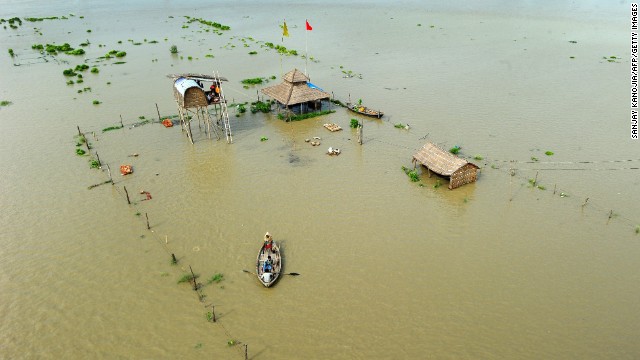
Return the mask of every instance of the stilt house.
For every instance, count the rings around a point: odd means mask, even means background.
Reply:
[[[320,109],[321,105],[321,100],[330,98],[330,94],[320,89],[309,83],[309,78],[298,69],[294,69],[283,76],[283,82],[277,85],[260,89],[263,94],[275,100],[281,105],[289,109],[296,105],[300,105],[300,111],[303,112],[303,106],[306,108]]]

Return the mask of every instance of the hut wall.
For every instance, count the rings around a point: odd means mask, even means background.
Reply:
[[[185,93],[182,106],[186,108],[203,107],[209,106],[208,104],[205,93],[201,88],[197,87],[191,87],[186,90]]]
[[[461,167],[453,173],[450,177],[449,189],[454,189],[463,185],[477,181],[477,169],[474,165],[469,163]]]

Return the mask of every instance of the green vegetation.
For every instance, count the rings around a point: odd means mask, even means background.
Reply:
[[[261,137],[260,141],[263,142],[263,141],[267,141],[269,139],[266,137]]]
[[[89,66],[85,64],[79,64],[81,65],[77,65],[74,69],[74,71],[84,71],[90,68],[89,67]]]
[[[0,106],[8,106],[12,104],[12,102],[11,101],[3,100],[1,101],[0,102]]]
[[[93,67],[92,69],[91,67],[91,73],[99,73],[99,69],[97,67]]]
[[[67,50],[66,54],[73,55],[81,55],[85,54],[85,51],[82,49],[76,49],[68,51]]]
[[[554,152],[550,151],[546,151],[545,154],[545,155],[550,156],[554,155]]]
[[[91,102],[95,105],[98,105],[102,103],[98,100],[93,100],[93,102]]]
[[[271,101],[267,102],[258,101],[251,103],[251,112],[255,114],[255,113],[260,112],[265,113],[269,113],[271,109],[271,105],[272,103]]]
[[[246,104],[238,104],[237,107],[238,112],[241,113],[241,114],[246,112],[247,110],[246,108]]]
[[[76,154],[80,156],[82,156],[86,154],[86,152],[82,149],[77,148],[76,150]]]
[[[531,157],[531,160],[535,162],[539,161],[540,160],[536,157]]]
[[[454,154],[458,154],[460,152],[461,148],[460,146],[456,145],[450,149],[450,153]]]
[[[177,284],[194,281],[199,277],[199,274],[193,274],[195,275],[189,274],[185,274],[178,280]]]
[[[356,129],[354,128],[358,128],[360,125],[358,120],[353,118],[350,121],[350,127]]]
[[[251,78],[245,79],[241,81],[242,84],[255,85],[264,83],[263,82],[264,78],[263,78],[257,77],[259,78]]]
[[[480,155],[475,155],[474,158],[474,160],[479,160],[477,161],[483,160],[483,157]]]
[[[236,340],[231,339],[231,341],[230,339],[227,343],[228,346],[233,346],[238,344],[239,342]]]
[[[225,31],[232,29],[229,26],[220,24],[220,23],[210,21],[199,18],[192,18],[188,16],[184,17],[188,19],[187,23],[198,22],[204,25],[210,26],[218,30]]]
[[[412,170],[404,166],[402,166],[402,170],[407,174],[412,182],[418,182],[420,179],[418,174],[416,170]]]
[[[252,51],[247,54],[251,55],[256,55],[257,53],[257,51]]]
[[[121,125],[115,125],[117,126],[113,126],[102,129],[102,132],[105,132],[115,130],[121,129],[124,127]]]
[[[170,53],[172,54],[176,54],[178,53],[178,49],[176,45],[172,45],[170,48]]]
[[[79,74],[75,73],[73,69],[67,69],[63,71],[63,75],[66,76],[75,76]]]
[[[640,225],[636,225],[635,232],[636,234],[640,234]]]
[[[275,49],[278,53],[285,55],[290,55],[297,56],[298,54],[296,50],[290,50],[283,46],[279,45],[274,45],[274,44],[270,42],[266,42],[261,46],[265,46],[271,49]]]
[[[218,273],[214,275],[209,279],[208,278],[207,284],[218,283],[222,281],[224,277],[225,276],[221,273]]]
[[[115,56],[115,57],[120,58],[124,57],[125,55],[126,57],[126,52],[122,51],[120,51],[116,53]]]
[[[314,112],[297,115],[293,115],[287,116],[283,114],[282,113],[278,114],[278,118],[282,120],[293,121],[297,121],[315,117],[333,113],[336,111],[334,110],[323,110],[325,111]]]
[[[14,57],[15,56],[14,51],[14,50],[10,48],[9,47],[8,52],[11,57]]]
[[[90,168],[96,168],[96,169],[100,167],[100,165],[98,161],[99,160],[91,160],[89,161],[90,165]]]
[[[438,180],[436,180],[436,183],[432,186],[436,189],[440,187],[441,186],[441,182],[438,178]]]

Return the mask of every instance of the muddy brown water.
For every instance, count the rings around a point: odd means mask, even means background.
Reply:
[[[13,48],[18,57],[0,56],[0,98],[13,103],[0,109],[1,216],[0,221],[0,359],[127,358],[242,359],[246,343],[251,359],[600,358],[638,358],[639,304],[638,170],[638,143],[628,139],[629,36],[626,5],[548,3],[546,9],[523,2],[505,7],[489,1],[475,5],[405,2],[264,4],[249,1],[229,3],[86,2],[8,2],[1,18],[76,15],[66,20],[47,20],[0,31],[3,48]],[[194,121],[195,145],[176,127],[167,129],[156,123],[132,127],[141,117],[156,119],[156,102],[163,116],[177,113],[167,73],[218,71],[228,79],[224,94],[235,103],[255,100],[258,87],[243,89],[240,79],[275,76],[306,67],[312,82],[344,101],[351,97],[386,112],[382,120],[364,119],[364,146],[357,145],[348,121],[357,116],[338,107],[332,115],[287,124],[270,115],[230,112],[235,143],[208,139]],[[421,174],[420,183],[411,183],[400,167],[411,167],[411,155],[427,140],[448,148],[459,145],[465,157],[482,156],[479,182],[450,191],[445,180]],[[270,231],[283,249],[285,271],[302,275],[282,277],[274,288],[266,289],[242,269],[252,271],[264,232]],[[115,172],[121,163],[132,163],[135,173],[88,191],[87,186],[107,180],[107,172],[89,168],[88,158],[74,155],[76,125],[85,131],[99,156]],[[85,57],[59,55],[44,63],[30,46],[37,43],[79,43],[90,40]],[[84,84],[66,85],[62,71],[86,60],[101,72],[84,74]],[[186,15],[232,26],[219,36],[192,22],[184,29]],[[203,300],[187,285],[176,282],[190,267],[201,277]],[[266,41],[313,56],[314,62],[265,50]],[[112,49],[127,51],[124,64],[93,61]],[[291,36],[282,40],[279,25],[285,17]],[[103,133],[101,129],[118,124],[121,114],[127,127]],[[331,121],[344,127],[333,134],[321,126]],[[206,314],[214,304],[218,323],[207,323]],[[314,148],[303,140],[319,136],[323,145]],[[343,150],[340,156],[326,156],[328,146]],[[135,205],[127,206],[122,187],[126,186]],[[225,276],[219,284],[206,284],[218,272]],[[543,190],[529,186],[536,172]],[[144,202],[140,190],[150,191],[154,199]],[[175,43],[180,52],[172,57],[168,48]],[[304,34],[306,17],[315,29]],[[397,123],[410,124],[409,131],[393,127]],[[179,265],[171,266],[171,252],[179,258]],[[363,76],[345,79],[343,71]],[[620,57],[615,63],[602,57]]]

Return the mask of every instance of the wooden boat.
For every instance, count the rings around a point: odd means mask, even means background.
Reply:
[[[360,104],[356,104],[346,103],[347,108],[352,111],[365,116],[380,118],[384,115],[382,111],[379,111],[371,109],[365,106]]]
[[[281,253],[278,246],[276,242],[274,241],[270,250],[265,249],[265,244],[263,244],[257,257],[256,266],[256,273],[259,280],[265,287],[269,287],[273,285],[277,281],[280,276],[282,268]],[[272,263],[272,270],[265,275],[264,266],[265,261],[267,260],[270,255]]]

